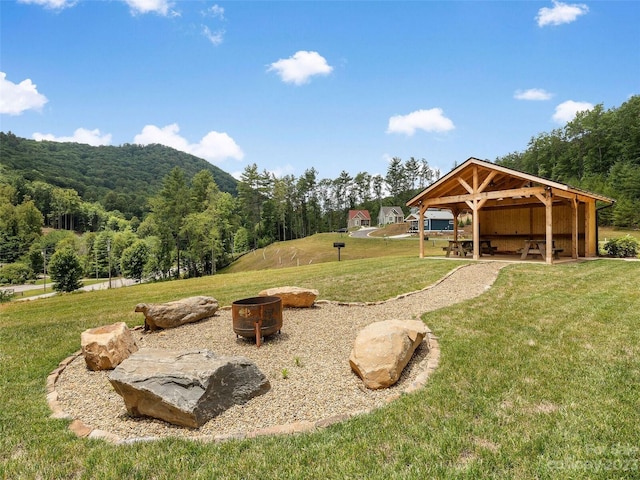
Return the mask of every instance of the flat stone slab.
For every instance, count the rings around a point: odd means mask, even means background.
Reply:
[[[240,356],[218,356],[209,350],[193,350],[181,351],[148,348],[140,350],[119,365],[109,376],[109,380],[117,393],[123,397],[127,411],[134,416],[147,416],[157,418],[173,424],[194,428],[202,425],[231,406],[245,403],[253,397],[266,393],[270,388],[270,383],[266,377],[251,360]]]

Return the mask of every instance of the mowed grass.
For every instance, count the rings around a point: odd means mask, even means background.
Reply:
[[[464,262],[416,258],[412,256],[390,256],[221,275],[205,278],[70,295],[0,306],[0,405],[0,477],[9,479],[56,478],[146,479],[335,478],[379,479],[400,478],[518,478],[522,479],[640,478],[640,298],[640,263],[609,260],[557,265],[515,264],[504,268],[494,286],[479,298],[425,315],[424,320],[438,335],[442,350],[440,366],[421,391],[404,396],[380,410],[310,434],[229,441],[217,444],[172,439],[117,446],[100,441],[77,438],[68,430],[68,421],[50,419],[45,396],[45,379],[61,360],[79,348],[79,335],[84,329],[117,321],[140,325],[143,315],[132,312],[136,303],[162,301],[198,294],[214,295],[222,305],[256,293],[265,287],[288,284],[319,288],[321,298],[372,302],[426,286]]]
[[[419,251],[419,240],[417,236],[404,238],[388,238],[380,237],[358,238],[352,237],[347,234],[331,233],[321,233],[302,239],[274,243],[265,248],[249,252],[238,259],[223,272],[240,272],[250,270],[276,269],[317,264],[338,261],[338,249],[332,245],[337,242],[344,243],[345,247],[340,249],[340,261],[356,260],[392,256],[417,256]],[[442,248],[448,244],[447,237],[442,236],[437,239],[431,239],[425,242],[425,256],[443,256]]]

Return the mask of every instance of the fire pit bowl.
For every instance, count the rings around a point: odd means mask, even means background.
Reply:
[[[280,297],[274,296],[258,296],[239,300],[232,302],[232,311],[233,329],[237,336],[256,339],[256,346],[260,346],[262,337],[266,337],[280,331],[282,327],[282,301]]]

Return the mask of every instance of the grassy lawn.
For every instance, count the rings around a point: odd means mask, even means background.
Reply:
[[[240,258],[224,271],[229,272],[237,272],[249,270],[276,269],[299,266],[311,265],[336,261],[338,257],[338,250],[332,246],[335,241],[345,243],[345,247],[340,249],[340,257],[342,261],[391,256],[417,256],[419,251],[419,240],[417,236],[402,239],[378,237],[362,238],[351,237],[346,234],[332,233],[321,233],[302,239],[275,243],[265,248],[250,252]],[[425,243],[425,256],[443,256],[442,247],[448,244],[446,237],[431,239]]]
[[[640,230],[616,229],[609,227],[599,227],[599,240],[603,242],[609,239],[623,237],[629,235],[640,241]]]
[[[103,479],[320,478],[388,479],[393,478],[492,478],[517,479],[640,478],[640,298],[640,263],[609,260],[560,265],[516,264],[503,269],[494,287],[477,299],[424,315],[424,320],[439,337],[442,351],[440,366],[421,391],[403,397],[379,410],[315,433],[212,444],[169,439],[158,442],[116,446],[97,440],[78,439],[67,430],[68,421],[50,419],[45,396],[45,379],[61,360],[79,348],[80,333],[87,328],[125,320],[130,326],[142,324],[142,315],[132,312],[136,303],[169,300],[196,294],[213,295],[224,305],[270,286],[289,284],[318,288],[323,299],[374,301],[426,286],[462,262],[416,258],[416,241],[410,255],[305,265],[300,267],[227,274],[204,278],[58,296],[31,302],[0,305],[0,478],[15,479],[99,478]],[[342,253],[358,250],[357,243],[349,243]]]

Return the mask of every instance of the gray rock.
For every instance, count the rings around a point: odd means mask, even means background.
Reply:
[[[218,309],[219,305],[215,298],[206,296],[194,296],[171,302],[159,304],[151,304],[141,303],[135,306],[135,312],[142,312],[145,317],[145,330],[167,329],[194,322],[213,316]]]
[[[245,403],[253,397],[266,393],[270,388],[269,381],[251,360],[238,356],[216,356],[213,352],[206,350],[174,351],[158,349],[141,349],[124,361],[109,374],[109,379],[117,393],[123,397],[127,411],[134,416],[148,416],[164,420],[173,424],[189,427],[199,427],[215,416],[234,405]]]

